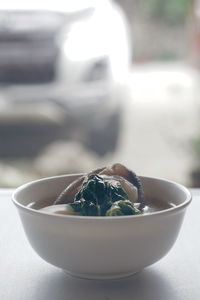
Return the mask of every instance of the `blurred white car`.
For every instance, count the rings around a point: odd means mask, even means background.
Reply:
[[[115,148],[119,132],[122,99],[124,94],[124,80],[127,74],[130,61],[130,52],[128,30],[126,19],[121,9],[115,4],[109,0],[95,1],[82,1],[73,1],[70,7],[50,7],[44,10],[40,5],[39,1],[35,3],[35,7],[26,7],[18,5],[18,9],[11,7],[1,7],[0,14],[0,146],[0,157],[37,155],[42,148],[57,139],[70,139],[77,140],[101,155]]]

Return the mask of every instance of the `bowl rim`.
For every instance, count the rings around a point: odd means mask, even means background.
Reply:
[[[173,212],[176,212],[182,210],[190,204],[192,200],[192,195],[188,188],[174,181],[162,178],[156,177],[138,175],[142,179],[150,179],[158,181],[163,181],[174,185],[185,193],[186,197],[185,201],[182,203],[163,210],[152,212],[148,214],[133,215],[117,216],[88,216],[70,215],[66,215],[56,214],[45,212],[31,208],[22,204],[17,201],[16,197],[19,192],[27,188],[32,185],[45,181],[49,181],[54,180],[61,178],[68,177],[79,177],[84,175],[87,173],[75,173],[71,174],[65,174],[47,177],[46,177],[31,181],[20,186],[13,191],[11,198],[13,203],[20,209],[27,213],[34,215],[53,218],[60,218],[78,220],[94,220],[98,221],[107,220],[134,219],[149,218],[154,216],[167,215]]]

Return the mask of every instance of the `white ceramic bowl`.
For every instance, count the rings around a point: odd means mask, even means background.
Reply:
[[[104,279],[125,277],[135,273],[161,259],[170,249],[174,243],[178,235],[186,209],[191,200],[191,196],[188,190],[181,185],[166,180],[146,177],[141,177],[141,179],[146,197],[172,202],[175,206],[165,210],[146,215],[110,217],[95,217],[58,215],[41,212],[27,207],[30,203],[44,199],[54,199],[69,183],[80,175],[64,175],[38,180],[24,185],[18,188],[13,194],[12,199],[18,210],[28,239],[30,243],[35,250],[43,259],[73,275],[85,278]]]

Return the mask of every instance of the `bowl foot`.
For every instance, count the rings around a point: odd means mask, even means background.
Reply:
[[[90,274],[74,273],[67,270],[63,269],[63,272],[68,275],[81,279],[96,280],[112,280],[125,278],[130,277],[134,275],[139,272],[131,272],[115,274]]]

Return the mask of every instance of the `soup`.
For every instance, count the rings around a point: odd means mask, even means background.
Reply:
[[[168,202],[167,203],[161,200],[150,199],[146,199],[146,204],[142,211],[142,214],[148,214],[153,213],[159,211],[165,210],[171,208],[175,206],[175,204]],[[46,207],[54,206],[53,205],[55,199],[43,199],[36,202],[33,202],[28,205],[28,207],[36,210],[40,210],[45,208]],[[61,206],[62,205],[57,205],[57,211],[56,213],[56,209],[54,213],[61,214],[71,215],[73,214],[65,210],[60,210],[59,212],[59,206]]]
[[[165,210],[173,206],[172,204],[161,200],[149,199],[146,197],[139,177],[135,173],[118,163],[117,163],[110,167],[105,167],[94,170],[80,177],[67,186],[55,199],[46,199],[30,204],[30,207],[44,212],[60,214],[69,214],[87,216],[116,216],[131,215],[148,214],[156,211]]]

